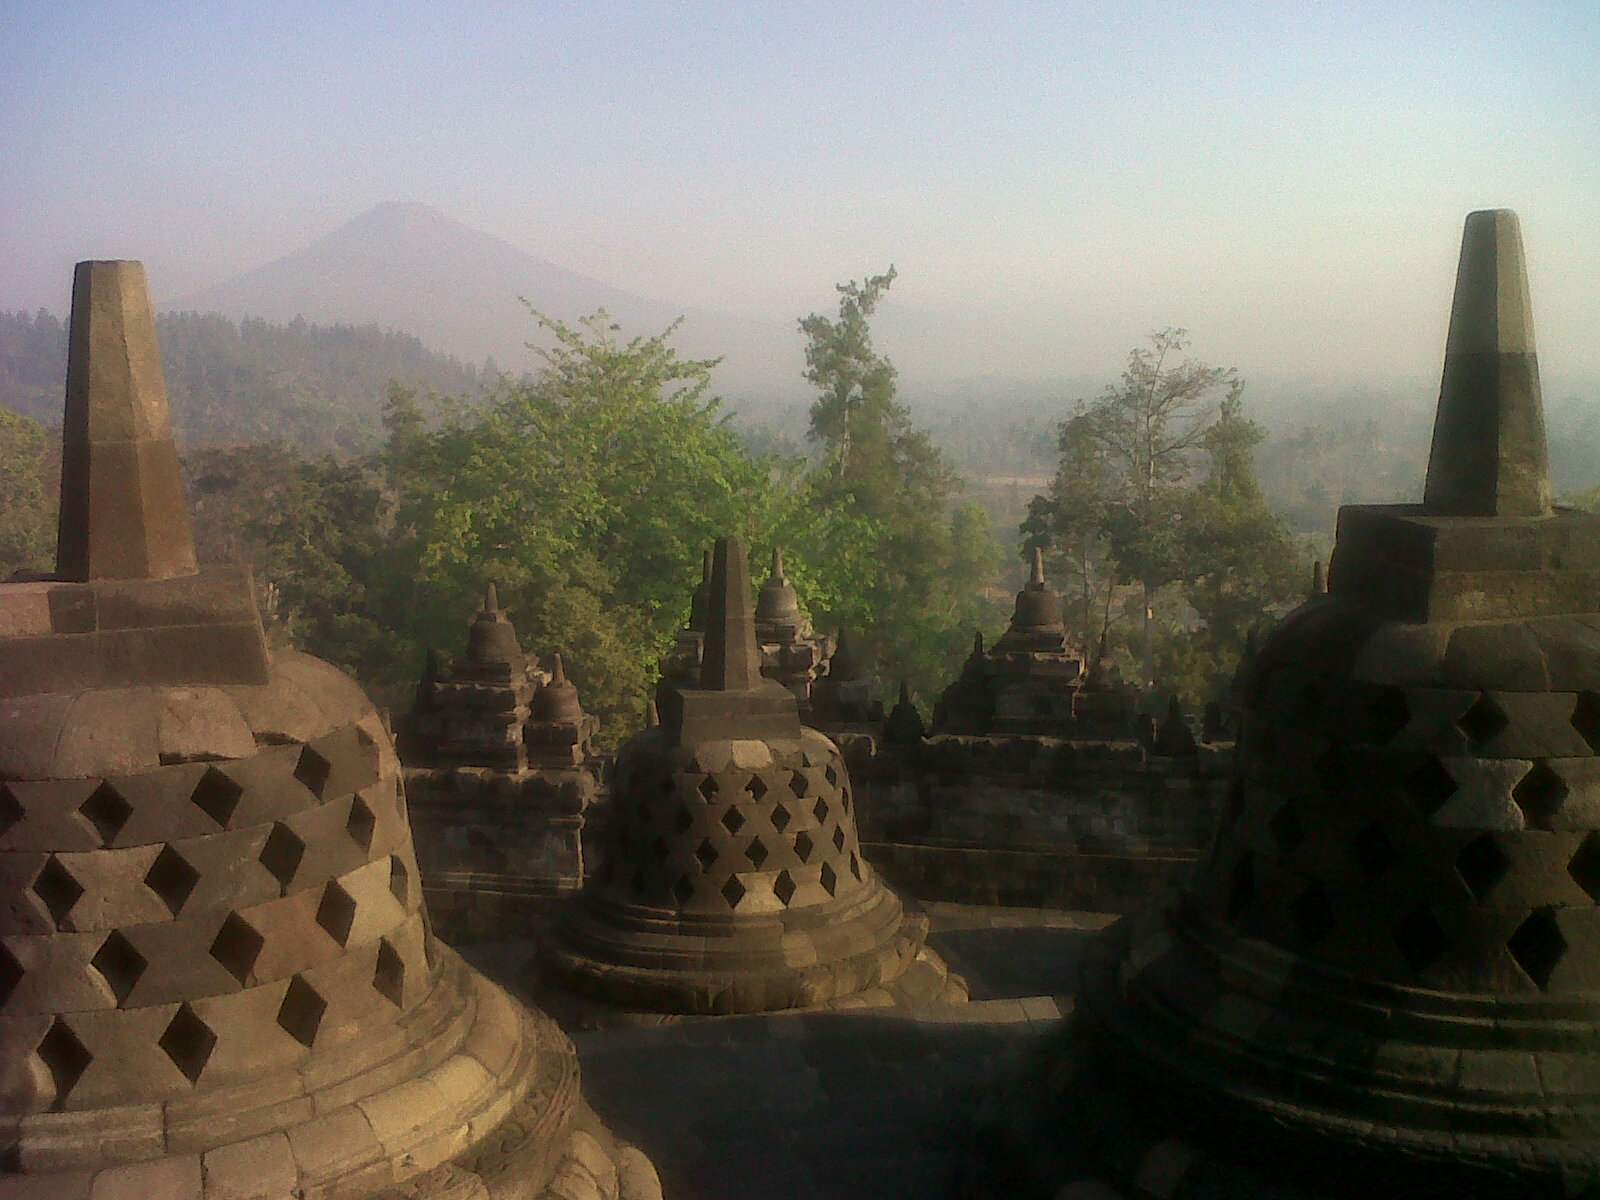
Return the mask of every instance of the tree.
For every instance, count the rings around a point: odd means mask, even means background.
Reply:
[[[0,407],[0,582],[16,571],[48,571],[54,554],[56,474],[59,466],[48,429],[36,422]]]
[[[574,325],[535,314],[554,341],[536,378],[502,382],[482,409],[437,404],[431,424],[412,396],[399,390],[391,398],[385,467],[396,502],[396,543],[415,583],[412,621],[425,645],[453,645],[487,578],[496,580],[532,650],[562,652],[589,705],[620,735],[639,721],[659,658],[683,623],[704,547],[721,534],[737,533],[758,544],[770,535],[754,524],[782,510],[773,465],[747,456],[720,414],[720,402],[709,393],[712,361],[680,359],[669,340],[675,326],[658,335],[624,341],[603,311]]]
[[[1211,681],[1197,682],[1197,674],[1214,674],[1242,649],[1244,634],[1269,608],[1293,596],[1294,554],[1284,526],[1267,507],[1254,477],[1252,451],[1262,433],[1242,415],[1242,384],[1233,368],[1215,368],[1193,358],[1174,361],[1189,343],[1184,329],[1166,329],[1151,335],[1149,346],[1133,349],[1121,380],[1060,425],[1060,465],[1049,495],[1035,498],[1022,529],[1031,544],[1050,544],[1066,567],[1076,597],[1068,612],[1086,649],[1107,631],[1118,589],[1134,589],[1141,678],[1150,687],[1163,660],[1163,674],[1179,671],[1193,700],[1203,698]],[[1171,602],[1181,597],[1191,607],[1201,629],[1198,636]],[[1158,629],[1164,649],[1157,653]]]
[[[872,539],[850,555],[869,572],[837,599],[829,614],[880,653],[884,670],[930,696],[952,676],[970,642],[971,630],[989,615],[981,592],[996,576],[1000,556],[981,508],[960,501],[960,478],[896,398],[896,370],[874,349],[868,320],[897,275],[892,265],[885,274],[837,285],[840,298],[837,318],[813,314],[798,321],[807,340],[805,376],[820,392],[812,406],[809,435],[823,453],[809,480],[817,511],[854,514],[859,520],[855,535]]]

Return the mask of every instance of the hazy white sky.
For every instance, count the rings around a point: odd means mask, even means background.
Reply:
[[[560,3],[138,3],[0,0],[0,308],[64,307],[71,264],[82,257],[142,257],[160,295],[182,294],[284,254],[385,199],[420,200],[561,265],[656,298],[770,318],[831,306],[831,282],[898,265],[897,300],[1026,332],[1040,359],[1072,375],[1114,373],[1126,349],[1156,325],[1189,326],[1198,352],[1255,376],[1436,377],[1462,216],[1473,207],[1514,206],[1523,218],[1546,381],[1600,381],[1600,3],[1148,3]]]

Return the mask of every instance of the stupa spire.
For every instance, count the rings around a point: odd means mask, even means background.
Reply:
[[[1460,516],[1540,516],[1551,512],[1551,491],[1542,404],[1527,277],[1517,214],[1500,208],[1469,213],[1465,222],[1423,508],[1432,514]]]
[[[705,689],[730,691],[751,689],[761,682],[760,657],[755,634],[753,603],[747,556],[741,538],[727,537],[717,540],[713,554],[708,596],[707,623],[701,671],[700,686]]]
[[[1034,546],[1032,550],[1029,583],[1042,588],[1045,583],[1045,578],[1042,551],[1042,547]]]
[[[57,558],[57,576],[67,581],[166,579],[198,573],[192,530],[172,428],[157,336],[143,265],[136,261],[88,261],[77,264],[73,286],[63,443]]]

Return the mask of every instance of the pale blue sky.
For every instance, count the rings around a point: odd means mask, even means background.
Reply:
[[[88,3],[0,0],[0,308],[63,307],[72,262],[85,257],[143,257],[160,296],[192,290],[282,255],[385,199],[421,200],[537,255],[649,296],[768,318],[830,306],[832,282],[898,264],[897,300],[1023,330],[1037,360],[1018,366],[1073,375],[1115,373],[1125,349],[1155,325],[1187,325],[1204,355],[1256,375],[1365,379],[1436,374],[1462,215],[1472,207],[1513,206],[1523,217],[1546,380],[1600,379],[1600,3],[903,3]]]

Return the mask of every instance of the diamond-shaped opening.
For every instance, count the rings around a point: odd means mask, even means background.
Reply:
[[[801,831],[794,837],[794,846],[801,863],[809,863],[813,852],[815,848],[815,844],[808,832]]]
[[[1600,904],[1600,832],[1590,832],[1579,846],[1569,862],[1567,869],[1570,875],[1596,902]]]
[[[846,835],[842,826],[836,826],[832,838],[837,851],[842,853],[845,847],[847,840]]]
[[[785,905],[789,904],[797,890],[797,884],[788,870],[781,870],[774,882],[773,889],[778,900]]]
[[[827,782],[830,787],[837,787],[839,780],[838,772],[835,765],[831,762],[824,768],[824,775]]]
[[[736,806],[727,810],[721,818],[721,824],[732,834],[737,834],[746,823],[746,819]]]
[[[338,881],[329,881],[324,890],[316,915],[317,924],[342,946],[346,945],[356,910],[356,902]]]
[[[1427,908],[1423,907],[1413,911],[1396,926],[1394,939],[1412,974],[1423,972],[1435,963],[1448,947],[1448,941],[1443,929]]]
[[[159,897],[174,916],[178,914],[199,881],[201,875],[170,845],[166,845],[152,864],[144,879],[144,884]]]
[[[736,908],[746,894],[747,890],[745,886],[736,876],[731,876],[721,888],[721,893],[730,908]]]
[[[1476,900],[1481,900],[1505,874],[1509,865],[1509,861],[1494,837],[1484,832],[1467,844],[1457,856],[1456,867],[1463,881]]]
[[[1323,788],[1328,794],[1336,795],[1340,793],[1348,780],[1348,769],[1340,746],[1336,744],[1330,746],[1315,762],[1315,771]]]
[[[188,1003],[181,1005],[158,1041],[160,1047],[192,1084],[197,1083],[210,1057],[217,1040],[216,1034],[195,1013]]]
[[[852,794],[850,789],[847,787],[841,791],[841,811],[846,814],[849,813],[852,801]]]
[[[110,845],[134,811],[132,805],[108,782],[102,782],[90,796],[77,809],[95,828],[104,844]]]
[[[793,770],[790,775],[789,786],[795,797],[800,798],[806,795],[810,786],[808,778],[802,770]]]
[[[818,824],[823,824],[827,821],[830,810],[826,797],[819,797],[812,809]]]
[[[62,1110],[70,1092],[92,1060],[92,1056],[77,1036],[61,1018],[57,1016],[37,1048],[37,1054],[49,1072],[55,1085],[55,1097],[51,1108],[57,1111]]]
[[[694,818],[686,808],[679,807],[675,812],[673,818],[673,823],[676,830],[679,834],[687,833],[694,823]]]
[[[90,962],[106,981],[116,998],[119,1007],[125,1003],[148,965],[148,961],[120,931],[113,931],[105,939]]]
[[[745,851],[746,856],[753,867],[759,869],[770,855],[770,851],[759,837],[755,837]]]
[[[1334,911],[1322,883],[1312,880],[1290,905],[1290,915],[1302,945],[1311,946],[1321,941],[1331,933],[1336,922]]]
[[[1227,906],[1228,919],[1236,918],[1255,901],[1257,893],[1253,855],[1247,851],[1236,863],[1231,874]]]
[[[275,823],[264,844],[259,856],[259,862],[276,878],[282,890],[287,890],[304,856],[305,844],[298,834],[282,823]]]
[[[1548,829],[1554,816],[1560,809],[1569,792],[1565,781],[1543,760],[1538,760],[1513,788],[1513,798],[1522,810],[1530,828]]]
[[[658,834],[651,840],[650,849],[657,863],[666,864],[671,852],[671,847],[664,837]]]
[[[718,793],[719,787],[715,776],[709,775],[702,780],[697,789],[704,799],[709,801]]]
[[[1350,846],[1352,856],[1363,876],[1370,881],[1380,878],[1395,861],[1396,853],[1387,835],[1378,823],[1371,822],[1351,838]]]
[[[1406,728],[1410,721],[1409,707],[1403,689],[1391,685],[1382,688],[1367,706],[1367,715],[1373,739],[1377,743],[1386,743]]]
[[[6,784],[0,781],[0,836],[2,836],[24,817],[25,811],[20,803]]]
[[[410,892],[410,873],[404,862],[397,854],[390,858],[390,888],[393,895],[403,906],[408,905]]]
[[[264,945],[264,937],[237,913],[230,913],[223,923],[210,948],[210,954],[243,986],[248,985],[255,964]]]
[[[84,892],[84,888],[59,861],[52,855],[46,862],[32,884],[32,891],[44,904],[58,927]]]
[[[7,947],[0,943],[0,1009],[2,1009],[23,977],[24,972],[21,965]]]
[[[320,1023],[326,1008],[326,1002],[301,976],[297,975],[292,978],[276,1018],[278,1025],[309,1049],[314,1043]]]
[[[294,775],[299,782],[320,799],[324,799],[323,792],[333,771],[331,765],[326,757],[308,745],[303,747],[295,768]]]
[[[1520,925],[1507,942],[1507,949],[1518,964],[1542,991],[1548,988],[1550,977],[1566,951],[1567,944],[1561,932],[1552,908],[1537,909]]]
[[[1592,690],[1578,693],[1571,722],[1575,729],[1586,741],[1595,753],[1600,753],[1600,694]]]
[[[1406,778],[1405,787],[1425,816],[1432,817],[1457,790],[1458,784],[1436,757],[1430,756]]]
[[[836,895],[838,883],[838,876],[831,864],[824,863],[820,872],[820,882],[825,891],[831,896]]]
[[[673,888],[673,895],[678,905],[682,906],[687,904],[693,895],[693,885],[686,876],[680,876]]]
[[[209,767],[197,783],[191,794],[190,800],[221,827],[226,828],[243,793],[243,788],[233,779],[215,767]]]
[[[786,805],[780,803],[775,805],[771,817],[771,821],[774,827],[781,834],[793,820],[793,816],[790,810]]]
[[[1269,821],[1269,829],[1280,851],[1286,854],[1298,847],[1304,840],[1304,829],[1298,814],[1291,803],[1285,803]]]
[[[397,1007],[402,1006],[405,971],[403,960],[387,939],[380,939],[372,985],[378,992]]]
[[[714,844],[708,839],[703,839],[695,852],[695,857],[700,863],[703,870],[709,871],[718,858],[718,851]]]
[[[1492,740],[1507,728],[1509,721],[1502,709],[1485,693],[1480,693],[1479,697],[1465,713],[1457,719],[1457,724],[1466,735],[1471,745],[1476,748]]]
[[[753,775],[746,785],[744,790],[754,799],[758,801],[764,797],[769,789],[767,783],[758,775]]]
[[[851,873],[858,882],[864,880],[864,870],[860,859],[856,851],[851,851],[850,858]]]
[[[374,813],[363,797],[357,795],[353,799],[349,816],[346,823],[346,831],[363,853],[370,851],[375,832],[376,820]]]

